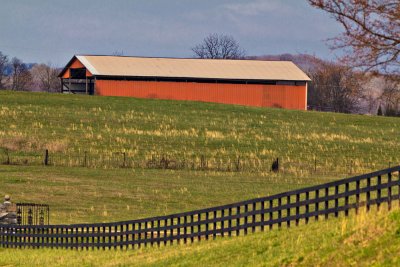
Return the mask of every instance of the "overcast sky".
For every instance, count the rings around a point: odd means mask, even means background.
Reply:
[[[248,55],[257,55],[291,53],[308,53],[327,59],[333,59],[334,55],[327,46],[325,40],[338,34],[341,30],[340,25],[326,14],[309,6],[305,0],[178,0],[38,0],[0,0],[0,51],[9,56],[17,56],[26,62],[51,63],[62,67],[75,54],[110,54],[123,51],[123,55],[174,57],[191,57],[193,53],[190,48],[197,44],[209,33],[220,33],[232,35],[246,51]]]

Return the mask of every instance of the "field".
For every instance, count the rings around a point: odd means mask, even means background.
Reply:
[[[67,96],[36,93],[11,93],[2,91],[0,95],[0,148],[0,161],[7,162],[7,152],[12,160],[20,164],[29,163],[41,164],[45,148],[50,151],[50,159],[55,165],[68,166],[85,165],[84,159],[85,151],[87,155],[86,164],[97,168],[107,168],[124,165],[123,152],[126,159],[125,164],[134,166],[159,168],[165,166],[159,162],[164,158],[169,160],[169,167],[187,169],[209,169],[219,171],[240,171],[255,172],[267,175],[273,160],[279,156],[281,163],[282,171],[296,176],[307,175],[311,172],[328,173],[338,175],[359,173],[386,167],[400,162],[396,146],[400,138],[397,127],[398,119],[381,117],[311,112],[305,112],[192,102],[103,97]]]
[[[0,164],[0,194],[10,194],[15,201],[45,203],[51,206],[51,223],[107,222],[140,218],[198,209],[277,193],[383,168],[400,162],[397,146],[400,140],[397,118],[267,109],[205,103],[106,97],[97,97],[0,91]],[[386,244],[390,237],[398,237],[399,211],[393,211],[390,216],[382,212],[376,215],[364,215],[365,221],[361,222],[355,217],[316,223],[287,230],[276,230],[263,234],[259,233],[236,239],[227,239],[177,247],[144,250],[129,252],[103,252],[37,251],[1,250],[0,265],[31,263],[38,265],[56,263],[60,265],[80,265],[185,264],[225,262],[240,265],[260,265],[268,260],[266,265],[321,264],[336,260],[335,255],[349,256],[347,264],[356,264],[358,258],[368,262],[381,245],[388,244],[388,253],[399,246],[399,240]],[[350,242],[346,250],[345,236],[364,232],[371,227],[383,235],[361,240],[362,248]],[[281,172],[275,173],[270,171],[271,162],[278,157],[281,163]],[[50,152],[50,166],[42,166],[45,148]],[[168,166],[158,164],[163,157],[171,162]],[[319,246],[318,237],[323,240],[323,247],[310,253]],[[383,264],[385,260],[374,257],[378,264]],[[296,254],[300,243],[302,249]],[[334,245],[341,247],[336,252]]]
[[[309,224],[287,229],[275,230],[238,237],[219,239],[208,241],[187,245],[147,248],[131,251],[79,251],[57,250],[30,250],[0,249],[0,266],[137,266],[280,266],[398,266],[400,262],[400,256],[398,252],[400,247],[400,211],[397,204],[394,210],[388,213],[386,208],[382,208],[378,213],[375,209],[369,213],[362,213],[357,216],[353,216],[342,218],[332,218],[326,221],[313,222]]]
[[[85,168],[73,168],[30,166],[0,166],[0,182],[1,194],[10,193],[15,200],[24,202],[47,203],[51,205],[51,223],[60,223],[104,222],[126,220],[162,215],[225,204],[242,200],[269,195],[327,181],[327,178],[313,177],[295,179],[291,176],[275,175],[263,177],[253,173],[188,171],[182,170],[150,170],[122,169],[108,170]]]

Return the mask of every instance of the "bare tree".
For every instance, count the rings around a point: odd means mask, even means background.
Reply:
[[[362,90],[361,79],[358,74],[353,71],[348,67],[332,63],[325,63],[321,63],[320,67],[309,74],[312,81],[310,84],[308,92],[308,99],[309,105],[316,107],[319,109],[345,113],[349,113],[358,111],[360,99],[362,98]]]
[[[392,80],[385,79],[384,83],[384,87],[381,95],[379,99],[385,110],[385,115],[390,116],[396,116],[400,115],[400,84]]]
[[[8,57],[0,52],[0,89],[4,88],[3,79],[5,75],[5,70],[8,65]]]
[[[124,51],[123,50],[119,51],[120,50],[116,50],[111,54],[114,56],[124,56]]]
[[[55,68],[49,63],[50,64],[40,64],[36,65],[32,68],[31,73],[36,84],[38,84],[39,88],[40,89],[49,92],[59,92],[60,90],[60,82],[58,76],[59,71]]]
[[[228,35],[218,34],[214,33],[209,35],[203,39],[202,43],[199,44],[192,48],[195,57],[205,59],[241,59],[245,57],[245,52],[239,45],[239,44],[232,36]]]
[[[333,49],[345,49],[345,53],[344,62],[354,67],[358,67],[366,70],[383,71],[387,73],[400,75],[400,1],[396,0],[375,0],[371,1],[363,0],[307,0],[311,5],[327,12],[333,16],[344,28],[344,32],[331,40],[331,45]]]
[[[31,84],[32,80],[32,76],[27,67],[21,60],[15,57],[11,59],[12,74],[11,78],[12,82],[12,90],[27,90],[28,88]]]

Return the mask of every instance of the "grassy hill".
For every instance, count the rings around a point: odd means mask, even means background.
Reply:
[[[52,223],[68,223],[125,220],[191,210],[278,193],[384,167],[397,161],[398,154],[396,144],[400,139],[396,129],[398,118],[388,118],[328,113],[306,112],[190,102],[68,95],[0,91],[0,148],[0,161],[4,162],[7,148],[12,161],[15,157],[31,159],[31,155],[38,155],[38,166],[13,165],[0,165],[0,187],[4,193],[11,194],[16,201],[48,203],[52,206]],[[145,160],[156,153],[178,158],[187,158],[205,156],[211,165],[213,159],[240,158],[243,163],[249,158],[262,163],[259,167],[250,164],[238,171],[214,168],[201,170],[189,168],[174,170],[141,167],[129,168],[112,168],[100,165],[91,168],[56,166],[41,167],[44,148],[49,148],[52,158],[54,153],[59,156],[89,151],[90,155],[111,155],[117,151],[123,151],[134,161]],[[269,171],[270,163],[278,155],[283,163],[283,172],[273,173]],[[308,169],[308,162],[314,169],[314,156],[318,156],[317,172]],[[352,174],[348,170],[349,162],[353,163]]]
[[[185,164],[186,168],[199,167],[202,158],[206,161],[208,169],[234,171],[239,158],[240,169],[259,173],[268,172],[273,159],[279,156],[284,170],[297,176],[312,171],[328,172],[342,174],[358,173],[385,167],[400,161],[396,146],[400,139],[398,132],[398,119],[373,116],[310,112],[306,112],[193,102],[104,97],[34,93],[18,93],[3,91],[0,95],[0,147],[10,150],[11,158],[19,156],[21,162],[41,162],[44,149],[49,149],[54,161],[66,164],[78,161],[83,164],[84,150],[88,152],[88,161],[99,159],[103,164],[91,164],[97,167],[110,166],[114,160],[122,164],[122,152],[130,163],[142,167],[147,167],[153,157],[159,159],[164,156],[180,164]],[[0,151],[0,160],[5,161],[5,153]]]
[[[397,118],[392,118],[258,108],[204,103],[157,100],[0,91],[0,163],[7,163],[7,156],[12,160],[10,165],[0,164],[0,194],[10,194],[15,201],[45,203],[51,206],[51,223],[68,223],[118,221],[167,214],[218,205],[277,193],[383,168],[400,162],[397,145],[400,140]],[[232,265],[343,265],[366,264],[372,260],[379,264],[390,264],[399,259],[394,251],[398,251],[399,212],[395,211],[388,215],[383,212],[344,219],[335,219],[290,229],[275,230],[270,232],[185,246],[124,252],[92,252],[9,250],[1,250],[0,265],[123,265],[166,264],[187,265],[225,263]],[[164,169],[147,164],[154,159],[165,157],[180,163],[186,162],[184,167]],[[281,160],[281,170],[278,174],[269,171],[271,163],[277,156]],[[50,150],[51,166],[42,166],[44,148]],[[85,150],[90,167],[81,167]],[[128,163],[125,167],[121,165],[121,153],[125,153]],[[240,168],[234,166],[239,158]],[[389,255],[386,260],[382,255]]]
[[[398,266],[400,262],[400,256],[398,252],[400,248],[400,211],[398,207],[389,213],[385,207],[379,211],[373,210],[369,213],[362,212],[357,216],[352,215],[344,218],[332,218],[295,227],[257,233],[239,237],[223,238],[186,245],[178,245],[163,247],[144,248],[137,250],[122,251],[116,250],[96,251],[50,250],[46,249],[34,250],[0,249],[1,256],[0,261],[0,266],[155,266],[296,266]]]

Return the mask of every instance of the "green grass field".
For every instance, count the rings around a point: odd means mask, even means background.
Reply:
[[[0,165],[0,194],[10,194],[15,201],[45,203],[51,206],[51,223],[105,222],[134,219],[197,209],[278,193],[383,168],[400,162],[397,145],[400,140],[397,118],[281,110],[192,102],[34,93],[0,91],[0,162],[5,162],[7,150],[12,160],[19,159],[18,164]],[[271,232],[184,246],[124,252],[73,252],[67,251],[1,250],[0,265],[168,265],[228,264],[233,265],[351,265],[373,261],[377,264],[389,264],[391,260],[400,260],[393,252],[399,245],[399,239],[389,242],[393,236],[398,237],[399,212],[395,210],[390,216],[384,213],[365,215],[365,222],[360,225],[356,216],[343,220],[335,219],[290,229],[275,230]],[[107,157],[105,161],[118,157],[115,152],[124,152],[132,162],[146,162],[154,156],[167,155],[173,159],[199,160],[204,155],[210,167],[203,170],[188,167],[178,170],[147,168],[140,165],[134,168],[116,168],[106,164],[93,164],[89,167],[45,166],[40,165],[44,149],[49,149],[51,155],[82,155],[85,150],[92,157]],[[365,246],[345,242],[344,235],[352,235],[367,232]],[[270,162],[278,156],[283,164],[283,172],[273,173],[269,171]],[[239,156],[245,168],[236,171],[230,167]],[[369,239],[366,228],[379,228],[379,236]],[[383,252],[377,250],[382,245],[387,245],[388,263],[380,256]],[[318,172],[312,171],[316,159]]]
[[[153,170],[121,169],[108,170],[85,168],[72,168],[33,166],[0,166],[0,187],[3,194],[7,193],[12,195],[13,199],[23,202],[48,203],[51,207],[51,223],[60,223],[107,222],[113,221],[127,220],[168,214],[236,202],[252,198],[260,197],[324,182],[333,179],[317,177],[297,178],[293,176],[280,175],[260,176],[254,173],[187,171],[183,170]]]
[[[54,250],[44,249],[37,250],[23,249],[0,249],[0,266],[145,266],[400,266],[400,211],[397,204],[395,209],[388,213],[386,208],[382,207],[378,213],[375,209],[368,213],[362,212],[357,216],[334,218],[324,221],[314,222],[289,229],[285,227],[275,230],[250,234],[246,236],[223,238],[186,245],[178,245],[162,247],[144,248],[137,250],[121,251],[117,250],[95,251]]]
[[[121,160],[121,152],[125,153],[129,160],[137,163],[149,161],[152,157],[166,155],[171,159],[193,161],[199,162],[204,155],[210,169],[233,169],[238,156],[245,170],[259,173],[268,172],[273,159],[280,157],[285,172],[300,176],[314,168],[315,159],[319,172],[328,171],[339,174],[359,173],[384,167],[400,162],[400,157],[396,146],[400,139],[398,132],[398,118],[311,112],[306,112],[193,102],[124,98],[13,92],[1,91],[0,96],[0,146],[3,150],[0,154],[0,160],[5,161],[4,149],[9,149],[11,154],[21,156],[20,160],[41,162],[44,149],[49,149],[50,153],[76,155],[82,156],[86,150],[90,158],[103,157],[103,161]],[[78,160],[64,157],[66,163]],[[40,155],[39,159],[29,158],[30,155]]]

